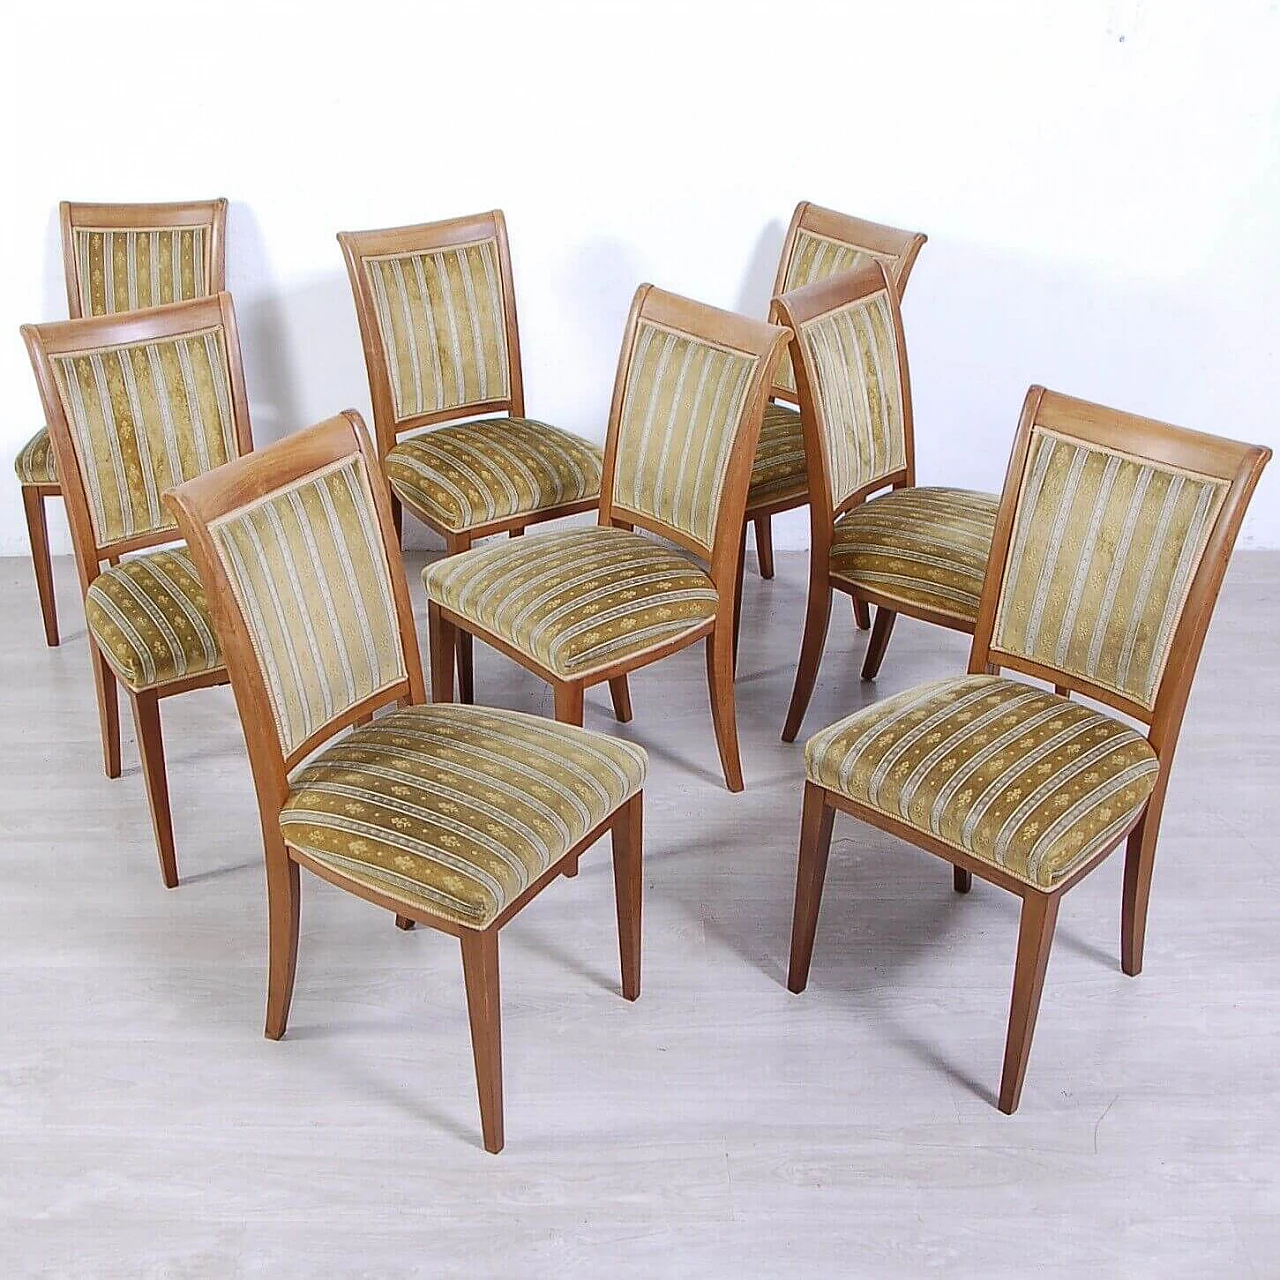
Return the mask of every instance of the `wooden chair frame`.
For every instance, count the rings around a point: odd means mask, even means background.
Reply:
[[[614,498],[614,477],[623,404],[639,324],[642,319],[755,356],[759,360],[747,394],[743,425],[731,451],[707,569],[719,596],[716,616],[678,638],[614,663],[581,679],[565,680],[493,633],[475,629],[474,634],[547,682],[553,687],[556,720],[582,725],[584,689],[608,680],[617,719],[625,723],[632,717],[627,675],[705,638],[710,699],[719,753],[728,787],[734,793],[743,789],[734,697],[733,637],[741,574],[740,534],[750,474],[770,381],[788,335],[786,329],[740,316],[643,284],[635,295],[625,330],[609,416],[599,514],[599,526],[649,530],[707,561],[706,550],[684,533],[647,514],[626,508]],[[428,600],[433,699],[453,700],[455,635],[476,625],[435,601]]]
[[[498,954],[498,931],[605,833],[611,831],[623,996],[635,1001],[640,991],[642,873],[642,792],[633,796],[534,881],[481,931],[408,906],[324,866],[283,839],[279,818],[290,792],[289,773],[323,744],[387,706],[423,705],[426,694],[406,575],[394,527],[389,489],[380,470],[378,455],[358,412],[346,409],[343,414],[181,485],[165,495],[208,590],[243,728],[258,801],[267,875],[270,927],[266,1036],[276,1041],[285,1034],[294,985],[300,924],[300,867],[393,914],[401,929],[423,924],[460,939],[485,1149],[497,1153],[504,1144]],[[357,453],[363,457],[377,511],[400,636],[406,678],[345,709],[286,755],[277,730],[272,704],[243,613],[209,531],[209,523]]]
[[[1121,929],[1122,972],[1133,977],[1141,971],[1155,849],[1171,765],[1198,659],[1240,525],[1270,450],[1198,433],[1034,387],[1027,394],[1005,481],[968,669],[970,674],[998,673],[1002,668],[1052,684],[1067,696],[1074,691],[1145,724],[1159,767],[1153,792],[1130,826],[1049,891],[1033,887],[1008,872],[887,815],[809,781],[805,787],[788,987],[802,992],[808,978],[835,811],[840,810],[952,863],[955,890],[968,893],[974,874],[1021,897],[1021,917],[999,1103],[1000,1111],[1011,1114],[1019,1104],[1061,898],[1124,842],[1126,846]],[[1230,482],[1190,588],[1151,709],[1067,671],[1045,666],[995,648],[992,639],[1033,427],[1044,427],[1089,444],[1119,449],[1157,465],[1196,471]]]
[[[225,232],[227,200],[217,199],[211,201],[164,204],[91,204],[62,201],[59,207],[68,313],[72,319],[83,319],[77,256],[75,252],[74,233],[77,228],[140,230],[152,227],[203,226],[209,229],[206,274],[210,296],[225,289]],[[21,489],[47,646],[56,648],[60,642],[47,526],[46,499],[61,495],[60,484],[22,484]]]
[[[223,292],[213,296],[141,310],[21,328],[42,398],[67,511],[83,599],[105,564],[117,565],[123,555],[174,543],[178,535],[174,529],[155,530],[107,543],[99,543],[92,524],[88,495],[53,370],[52,357],[107,346],[173,338],[214,326],[222,326],[228,364],[230,400],[237,448],[242,455],[252,450],[251,427],[234,308],[230,294]],[[190,690],[227,683],[225,670],[217,669],[129,695],[132,703],[142,767],[164,883],[176,888],[178,876],[158,701]],[[106,776],[117,779],[121,771],[117,675],[91,634],[88,639],[98,705]]]
[[[784,242],[773,289],[775,299],[785,291],[787,278],[802,232],[828,237],[870,254],[890,257],[894,265],[892,281],[899,298],[903,295],[916,260],[928,237],[923,233],[906,231],[848,215],[816,205],[809,201],[801,201],[796,206]],[[793,495],[748,508],[743,532],[743,553],[745,557],[745,524],[754,524],[758,565],[762,579],[773,579],[774,571],[771,520],[772,516],[805,504],[807,497]],[[769,400],[797,403],[797,393],[786,387],[776,385],[771,388]],[[856,624],[863,630],[870,626],[866,604],[854,597]]]

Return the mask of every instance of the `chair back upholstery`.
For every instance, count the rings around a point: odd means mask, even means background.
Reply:
[[[990,661],[1076,689],[1159,728],[1178,723],[1235,537],[1269,450],[1175,427],[1033,387],[1027,398],[1004,489],[970,667],[982,671]]]
[[[774,297],[827,278],[881,262],[900,299],[917,256],[928,238],[922,233],[910,232],[860,219],[802,201],[797,205],[783,247],[774,288]],[[789,351],[779,364],[772,393],[777,398],[797,402],[797,385]]]
[[[227,205],[225,198],[208,201],[168,204],[97,204],[61,202],[60,213],[69,316],[79,318],[106,315],[214,295],[226,289],[224,248]]]
[[[475,216],[410,227],[339,234],[356,303],[380,448],[384,454],[401,434],[417,427],[491,411],[505,411],[523,417],[523,397],[515,306],[505,222],[500,210]]]
[[[77,549],[92,580],[103,557],[175,540],[174,525],[160,498],[168,488],[220,465],[253,447],[232,299],[223,294],[141,311],[22,328],[40,388]]]
[[[748,319],[642,284],[633,301],[617,377],[605,456],[605,490],[602,494],[601,523],[620,520],[650,528],[711,559],[723,526],[737,521],[731,531],[735,546],[743,517],[750,466],[758,438],[769,380],[788,333],[785,328]]]

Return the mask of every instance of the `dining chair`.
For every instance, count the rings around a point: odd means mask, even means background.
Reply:
[[[802,201],[796,206],[782,249],[773,292],[776,296],[877,261],[883,264],[900,300],[918,255],[928,238],[922,233],[900,230]],[[807,503],[809,483],[797,383],[789,351],[780,361],[765,411],[747,499],[747,522],[754,525],[758,568],[765,580],[774,577],[771,516]],[[855,596],[855,615],[860,628],[870,627],[867,606]]]
[[[996,519],[998,497],[968,489],[916,485],[913,414],[905,342],[896,291],[880,262],[780,295],[774,313],[793,330],[792,348],[808,460],[811,527],[808,598],[801,651],[782,740],[795,740],[814,689],[828,630],[833,590],[877,606],[861,678],[876,677],[896,618],[901,613],[972,635]]]
[[[401,530],[401,504],[442,537],[450,555],[467,550],[475,539],[506,530],[514,538],[532,524],[594,509],[598,505],[602,459],[599,447],[544,422],[526,418],[515,296],[504,214],[496,211],[417,226],[338,234],[354,295],[364,350],[380,459],[391,486],[396,530]],[[470,637],[459,632],[458,668],[463,702],[474,700]]]
[[[285,1034],[294,984],[300,924],[300,868],[393,913],[402,929],[419,922],[460,939],[485,1148],[496,1153],[504,1146],[498,956],[498,931],[559,875],[565,863],[611,832],[623,996],[635,1001],[641,988],[642,788],[648,762],[642,748],[542,718],[489,708],[427,705],[407,583],[380,461],[358,414],[348,412],[179,486],[165,495],[212,603],[249,752],[259,806],[269,901],[269,957],[266,1036],[278,1040]]]
[[[110,314],[215,294],[225,287],[224,245],[227,204],[225,199],[171,204],[94,204],[61,202],[60,221],[69,316],[73,319]],[[47,645],[57,647],[59,637],[45,501],[61,493],[49,432],[46,425],[21,447],[15,460],[26,520]]]
[[[799,993],[807,983],[835,812],[842,811],[954,864],[955,889],[967,893],[974,874],[1021,897],[1022,905],[999,1109],[1011,1114],[1019,1104],[1061,898],[1124,842],[1121,967],[1128,976],[1140,973],[1157,836],[1173,758],[1197,662],[1240,523],[1271,450],[1194,432],[1034,387],[1027,395],[1005,483],[967,674],[937,681],[875,703],[809,739],[788,986]],[[1064,695],[1041,688],[1024,677],[1054,684]],[[1097,706],[1070,700],[1073,691]]]
[[[608,680],[618,720],[632,717],[626,675],[705,638],[712,717],[728,789],[743,789],[735,716],[732,649],[742,521],[748,480],[770,378],[788,331],[642,285],[635,295],[623,341],[609,418],[598,526],[538,534],[449,556],[423,570],[429,605],[432,694],[437,701],[452,700],[454,634],[466,630],[552,684],[558,721],[582,724],[584,689]]]
[[[68,515],[85,608],[107,777],[118,778],[121,768],[117,681],[129,694],[164,883],[172,889],[178,881],[159,707],[161,699],[227,681],[221,648],[200,580],[161,500],[166,489],[252,449],[251,432],[234,311],[229,293],[208,298],[22,329],[38,382]]]

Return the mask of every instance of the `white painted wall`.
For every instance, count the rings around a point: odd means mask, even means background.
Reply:
[[[280,5],[229,0],[218,6],[64,4],[22,7],[6,16],[0,86],[6,195],[0,202],[0,553],[26,553],[26,537],[9,459],[38,422],[38,401],[17,325],[65,314],[55,211],[59,198],[117,200],[229,196],[228,281],[238,303],[256,437],[265,442],[350,404],[367,411],[367,392],[354,313],[334,233],[504,207],[511,231],[530,413],[600,440],[627,303],[641,280],[762,316],[787,218],[799,197],[930,234],[906,298],[921,480],[998,489],[1024,391],[1031,381],[1215,432],[1280,444],[1280,3],[1276,0],[828,0],[590,3]],[[1280,546],[1280,464],[1265,478],[1246,527],[1246,544]],[[805,545],[805,516],[792,512],[777,529],[778,545]]]

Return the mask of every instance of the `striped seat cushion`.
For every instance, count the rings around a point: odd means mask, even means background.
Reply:
[[[994,676],[962,676],[925,685],[870,706],[813,736],[805,749],[809,780],[905,823],[1041,889],[1052,888],[1128,828],[1153,791],[1159,766],[1150,743],[1118,720],[1031,685]]]
[[[386,455],[385,467],[391,487],[405,505],[431,525],[454,533],[516,517],[599,498],[603,460],[600,448],[547,424],[528,419],[498,418],[438,429],[401,441]]]
[[[808,485],[803,432],[799,412],[788,405],[769,403],[766,407],[752,470],[748,500],[748,511],[790,500],[800,503],[808,499]]]
[[[853,507],[836,521],[830,561],[832,577],[891,600],[895,607],[909,614],[920,608],[956,620],[970,630],[974,627],[993,535],[999,498],[974,491],[937,487],[915,487],[893,491]]]
[[[398,710],[352,732],[324,750],[296,775],[279,819],[285,842],[337,873],[406,904],[470,927],[484,928],[532,882],[641,788],[648,768],[644,750],[629,743],[529,715],[476,707],[429,705]]]
[[[46,426],[38,432],[22,446],[15,459],[15,470],[21,485],[56,485],[58,481],[49,431]]]
[[[688,558],[663,544],[623,529],[600,527],[534,535],[465,552],[429,565],[423,575],[428,596],[473,624],[474,629],[498,637],[556,676],[575,680],[662,646],[700,627],[714,617],[719,597],[710,578]]]
[[[138,692],[218,669],[223,665],[223,657],[213,628],[202,583],[185,546],[130,557],[101,574],[89,587],[85,603],[88,628],[113,670],[130,690]]]

